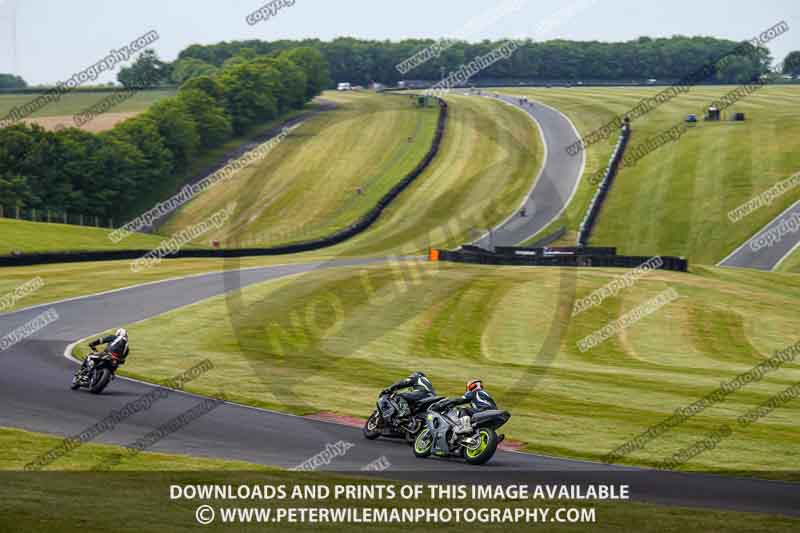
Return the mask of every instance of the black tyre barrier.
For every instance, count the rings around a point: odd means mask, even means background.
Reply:
[[[201,258],[227,258],[284,255],[316,250],[339,244],[366,230],[375,223],[385,209],[427,168],[438,153],[444,134],[448,116],[448,104],[442,99],[437,97],[440,108],[436,130],[431,147],[422,160],[399,182],[386,193],[372,209],[353,224],[326,237],[268,248],[216,249],[195,249],[181,250],[163,258],[168,259]],[[127,260],[140,258],[153,250],[115,250],[111,251],[75,251],[49,252],[0,256],[0,267],[27,266],[43,264]]]
[[[579,228],[577,243],[578,246],[586,246],[592,231],[594,227],[605,199],[616,176],[620,162],[621,162],[631,134],[630,126],[626,124],[622,128],[618,142],[610,159],[609,164],[594,196],[591,201],[585,217]]]
[[[616,247],[543,247],[539,246],[535,247],[505,247],[499,246],[495,248],[495,254],[503,256],[516,255],[554,255],[561,254],[603,256],[612,256],[616,255]]]
[[[438,250],[438,260],[461,263],[492,265],[530,266],[573,267],[593,267],[606,268],[610,267],[631,268],[636,268],[654,258],[645,256],[618,256],[614,248],[575,248],[571,247],[555,248],[538,248],[534,249],[503,247],[503,253],[494,253],[481,249],[475,250],[471,247],[456,251]],[[679,257],[660,256],[661,264],[657,269],[684,272],[688,272],[688,260]]]

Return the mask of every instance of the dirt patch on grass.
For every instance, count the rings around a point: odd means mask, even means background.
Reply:
[[[117,124],[140,113],[136,112],[125,112],[123,113],[105,113],[96,117],[91,121],[86,124],[80,129],[90,132],[99,132],[108,130],[112,128]],[[76,127],[72,115],[57,116],[33,118],[25,119],[25,122],[31,124],[37,124],[49,131],[53,131],[70,127]]]
[[[356,417],[341,415],[331,412],[325,411],[306,416],[306,418],[314,420],[338,423],[346,426],[360,428],[364,426],[366,419]],[[498,446],[498,449],[506,451],[515,451],[519,450],[524,446],[524,442],[512,440],[507,438]]]

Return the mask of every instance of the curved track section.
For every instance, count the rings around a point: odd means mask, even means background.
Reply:
[[[344,456],[336,458],[326,469],[359,473],[360,468],[384,455],[392,467],[379,475],[386,477],[441,482],[559,482],[628,483],[635,499],[675,505],[712,507],[800,515],[800,492],[795,485],[779,482],[645,470],[511,452],[499,452],[487,467],[470,467],[459,461],[417,460],[405,444],[386,440],[368,441],[362,438],[360,429],[228,403],[191,423],[152,447],[156,451],[245,460],[255,463],[295,467],[333,442],[346,441],[356,444]],[[376,261],[352,260],[332,263],[277,266],[208,274],[154,283],[32,308],[0,316],[0,331],[10,331],[48,309],[56,310],[59,320],[0,354],[0,425],[53,434],[76,435],[156,386],[122,378],[114,382],[103,396],[70,391],[68,385],[76,364],[63,356],[66,347],[75,340],[117,325],[142,320],[236,288],[321,268],[358,265]],[[96,439],[102,443],[128,444],[198,404],[197,396],[174,391],[145,410],[135,414]]]
[[[571,121],[563,114],[557,110],[544,104],[528,100],[525,104],[520,102],[520,97],[498,95],[496,99],[520,109],[527,113],[538,126],[545,149],[544,162],[531,190],[516,212],[480,239],[474,243],[483,247],[516,245],[532,237],[545,228],[563,213],[577,190],[585,165],[585,154],[582,150],[579,156],[570,156],[564,149],[580,139],[579,133]],[[523,208],[526,212],[526,216],[520,216]]]
[[[718,264],[719,266],[730,267],[749,268],[768,271],[773,270],[800,245],[800,231],[798,231],[798,220],[800,220],[800,200],[784,211]]]

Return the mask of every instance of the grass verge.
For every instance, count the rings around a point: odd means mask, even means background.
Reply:
[[[122,471],[111,473],[80,473],[103,461],[112,459],[125,451],[122,447],[87,443],[61,462],[67,472],[47,472],[36,474],[0,471],[0,530],[18,533],[49,531],[77,532],[114,531],[125,532],[196,531],[195,508],[208,502],[216,507],[257,507],[274,509],[292,507],[329,507],[374,508],[415,507],[430,508],[444,506],[442,500],[434,501],[427,497],[410,502],[371,499],[349,500],[191,501],[170,499],[170,484],[217,484],[275,486],[284,485],[290,493],[293,487],[368,484],[366,480],[324,473],[298,473],[241,463],[166,454],[144,453],[119,466]],[[596,508],[596,523],[547,524],[548,530],[561,532],[630,530],[661,532],[668,529],[688,533],[725,530],[741,532],[796,531],[800,520],[760,514],[668,507],[629,502],[566,503],[510,500],[463,500],[446,504],[450,507],[547,508],[553,517],[556,507]],[[59,438],[0,427],[0,470],[13,470],[61,442]],[[465,524],[358,524],[361,531],[464,531]],[[354,524],[323,524],[290,523],[291,531],[350,531]],[[481,531],[529,531],[533,524],[481,524]],[[266,524],[238,524],[225,526],[218,523],[206,528],[212,530],[263,531]]]

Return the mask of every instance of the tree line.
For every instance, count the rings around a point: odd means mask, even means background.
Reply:
[[[678,80],[709,63],[716,65],[708,83],[740,83],[754,79],[770,69],[772,62],[768,49],[761,47],[740,47],[737,54],[718,61],[739,46],[738,42],[710,37],[673,36],[669,38],[642,37],[628,42],[613,42],[553,40],[544,42],[522,41],[510,60],[498,62],[476,75],[473,79],[534,80],[586,80],[609,81],[657,79],[662,80]],[[192,75],[215,71],[241,54],[270,55],[298,46],[314,48],[320,52],[328,63],[332,81],[365,84],[371,82],[393,84],[401,80],[436,80],[477,57],[485,55],[505,42],[487,40],[477,43],[450,40],[446,46],[437,46],[437,55],[403,75],[396,67],[416,53],[442,42],[428,39],[410,39],[397,42],[367,40],[344,37],[327,42],[315,39],[267,41],[253,40],[226,42],[210,45],[193,45],[183,50],[168,70],[174,81],[181,82]]]
[[[28,87],[28,85],[25,80],[21,77],[16,75],[5,73],[0,73],[0,89],[6,89],[4,90],[15,89],[24,89]]]
[[[0,203],[6,210],[21,206],[36,209],[54,209],[118,219],[128,204],[150,191],[169,176],[185,171],[196,153],[219,146],[235,135],[242,135],[255,126],[280,117],[295,109],[301,109],[329,83],[327,67],[321,54],[313,48],[298,47],[270,55],[243,56],[210,74],[196,76],[182,84],[176,95],[157,102],[145,112],[122,122],[109,131],[96,134],[72,128],[49,132],[39,126],[20,123],[0,130]],[[147,69],[139,71],[140,79],[128,78],[130,86],[150,86],[153,82]]]

